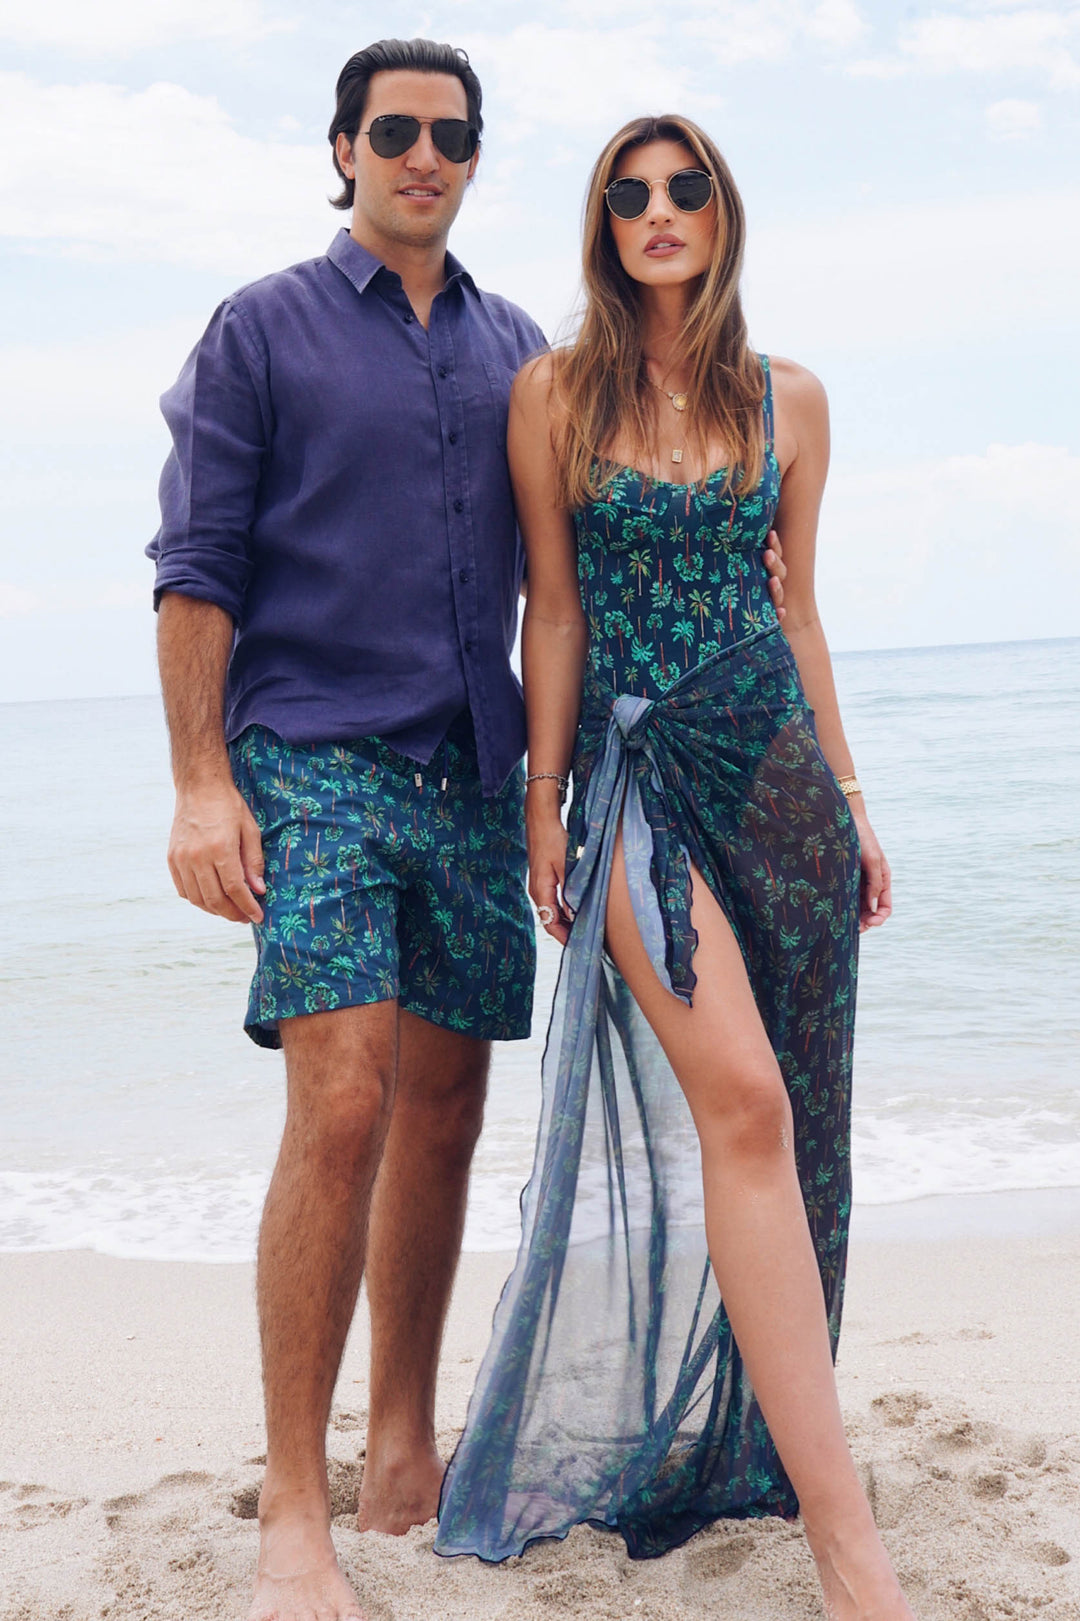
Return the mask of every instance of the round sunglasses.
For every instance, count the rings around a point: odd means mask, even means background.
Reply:
[[[672,205],[681,212],[694,213],[705,208],[713,196],[713,181],[709,174],[698,169],[688,168],[673,173],[663,184]],[[612,214],[623,220],[633,220],[641,217],[650,206],[653,185],[639,177],[624,177],[613,180],[605,189],[605,199]]]
[[[367,135],[373,150],[380,157],[389,159],[401,156],[418,141],[423,124],[430,126],[432,141],[437,151],[446,159],[455,163],[466,163],[473,157],[479,145],[479,130],[465,120],[449,118],[421,119],[408,115],[381,115],[373,119],[368,129],[359,133]]]

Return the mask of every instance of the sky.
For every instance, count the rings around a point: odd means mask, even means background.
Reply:
[[[581,204],[589,171],[604,140],[629,116],[674,109],[698,119],[724,150],[744,197],[750,230],[743,291],[753,344],[811,366],[830,394],[834,456],[819,535],[819,604],[832,647],[843,650],[1080,635],[1080,314],[1080,4],[985,0],[898,5],[842,0],[681,0],[677,7],[616,0],[349,6],[322,0],[52,0],[47,7],[0,1],[0,702],[153,692],[152,568],[142,551],[157,527],[156,482],[169,442],[156,404],[220,300],[239,285],[324,250],[343,219],[327,202],[335,183],[326,136],[337,73],[350,54],[378,37],[425,35],[465,46],[484,84],[485,137],[481,165],[451,242],[481,284],[515,299],[556,336],[575,306]]]

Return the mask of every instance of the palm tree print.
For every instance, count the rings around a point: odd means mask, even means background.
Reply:
[[[643,549],[630,551],[628,565],[637,582],[637,591],[640,595],[644,580],[648,578],[651,573],[651,560],[648,552]]]
[[[604,499],[577,512],[578,571],[590,634],[590,660],[595,670],[626,671],[626,638],[632,628],[625,615],[606,607],[613,595],[630,611],[624,578],[633,581],[635,596],[648,593],[650,608],[644,627],[657,636],[658,647],[680,645],[685,661],[678,670],[662,656],[655,661],[657,687],[663,691],[691,663],[707,657],[757,629],[769,629],[778,623],[768,590],[762,552],[778,496],[779,472],[770,442],[761,488],[749,497],[735,498],[723,489],[725,468],[697,486],[674,485],[649,479],[630,469],[617,469],[604,489]],[[651,660],[635,659],[634,690],[648,696]],[[689,644],[675,627],[690,618],[697,626],[696,640]],[[684,605],[673,589],[672,579],[693,587]],[[708,588],[696,584],[708,573]]]
[[[416,763],[373,738],[293,747],[262,727],[252,726],[229,748],[234,776],[262,830],[268,882],[263,923],[254,930],[259,954],[245,1026],[260,1045],[280,1046],[279,1021],[288,1016],[395,998],[422,1018],[487,1039],[518,1039],[529,1031],[535,956],[535,923],[524,887],[525,859],[521,773],[517,772],[495,797],[483,797],[472,731],[454,726],[438,756],[439,764],[415,784]],[[447,789],[438,788],[445,757]]]
[[[689,601],[692,614],[698,616],[703,633],[705,620],[711,617],[711,594],[707,591],[691,591],[689,595]]]

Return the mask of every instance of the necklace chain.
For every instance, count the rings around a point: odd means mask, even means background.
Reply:
[[[646,370],[646,376],[650,384],[668,397],[675,411],[681,414],[688,408],[688,394],[682,391],[669,391],[650,377]],[[671,461],[676,464],[682,463],[684,451],[682,446],[672,447],[671,456]]]

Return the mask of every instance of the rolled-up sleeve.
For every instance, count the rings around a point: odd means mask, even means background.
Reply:
[[[260,479],[272,429],[266,358],[257,333],[231,299],[220,306],[173,386],[161,397],[161,407],[174,443],[162,473],[159,488],[161,527],[145,551],[156,564],[154,608],[165,592],[176,592],[218,604],[239,623],[251,568],[251,536]]]

